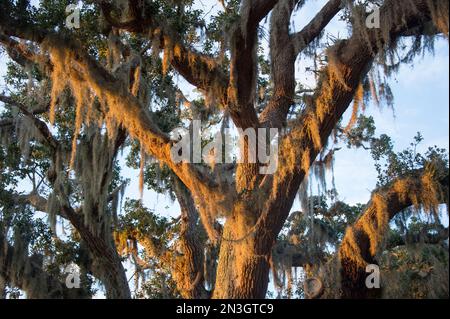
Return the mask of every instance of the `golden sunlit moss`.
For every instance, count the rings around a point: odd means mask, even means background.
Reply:
[[[351,89],[347,84],[347,78],[349,71],[348,67],[341,63],[338,57],[338,53],[340,46],[336,45],[335,47],[329,49],[327,53],[328,55],[328,64],[322,72],[321,77],[322,77],[320,95],[316,98],[315,105],[315,110],[318,121],[321,123],[330,110],[330,107],[334,100],[333,92],[338,88],[341,88],[348,91]]]
[[[364,108],[364,100],[363,102],[364,96],[364,89],[362,84],[361,82],[358,86],[354,96],[352,114],[348,124],[347,125],[344,129],[345,133],[349,131],[353,128],[357,121],[360,109]]]
[[[410,199],[412,194],[412,193],[416,191],[415,186],[411,178],[406,178],[396,181],[393,185],[393,189],[398,195],[401,201],[407,201],[409,197]],[[418,201],[414,200],[413,199],[413,204],[416,205]]]
[[[180,59],[182,56],[181,48],[179,44],[175,44],[174,49],[174,57]]]
[[[421,200],[422,205],[425,210],[434,213],[438,211],[438,206],[441,202],[439,199],[443,197],[441,193],[440,186],[436,179],[434,168],[430,164],[425,168],[425,172],[421,178],[421,190],[420,194]]]
[[[125,232],[120,232],[114,231],[113,233],[113,237],[115,244],[117,250],[120,255],[123,256],[127,255],[129,253],[128,234]]]
[[[143,147],[141,147],[140,156],[140,164],[139,183],[139,191],[141,200],[143,198],[144,180],[144,171],[145,167],[146,157],[145,151]]]
[[[362,258],[361,254],[361,250],[360,250],[358,241],[355,236],[355,232],[353,227],[348,227],[346,231],[345,236],[340,247],[339,252],[339,258],[341,261],[345,259],[349,259],[356,263],[359,267],[364,268],[368,263]]]
[[[164,48],[162,66],[162,74],[165,75],[167,74],[170,66],[170,62],[172,58],[173,54],[173,49],[171,39],[168,37],[164,37]]]
[[[50,53],[51,58],[54,63],[54,65],[51,77],[52,85],[51,94],[51,98],[49,116],[49,120],[52,125],[54,125],[56,112],[57,100],[59,96],[67,86],[68,79],[65,68],[69,66],[71,62],[70,58],[63,51],[59,49],[51,48]]]
[[[390,186],[390,190],[383,195],[380,191],[373,194],[371,201],[365,211],[354,225],[352,231],[347,230],[341,245],[339,253],[342,257],[353,259],[360,264],[362,258],[359,251],[359,244],[354,235],[354,228],[369,238],[370,248],[369,253],[373,256],[380,252],[392,212],[390,212],[393,208],[388,206],[387,197],[390,197],[401,204],[407,206],[412,204],[416,211],[424,210],[429,213],[435,213],[443,197],[440,190],[440,185],[436,178],[433,167],[428,164],[420,177],[408,177],[397,180]]]
[[[190,67],[195,67],[196,62],[197,60],[197,56],[194,54],[188,54],[188,63]]]
[[[309,171],[310,167],[310,160],[311,162],[310,155],[310,151],[307,147],[302,153],[302,157],[301,166],[302,169],[305,173],[306,175]]]
[[[427,4],[429,9],[431,13],[432,19],[434,24],[439,31],[445,34],[448,39],[449,31],[449,14],[448,16],[449,8],[449,2],[447,1],[437,1],[427,0]]]
[[[438,210],[437,206],[441,203],[442,194],[440,185],[436,178],[433,167],[429,164],[425,169],[419,180],[414,179],[411,177],[402,179],[397,181],[393,184],[393,188],[403,202],[410,201],[415,209],[419,212],[422,208],[427,211],[434,212]]]
[[[379,194],[375,194],[372,199],[376,208],[376,230],[375,230],[377,242],[371,242],[371,252],[373,255],[376,253],[378,246],[382,239],[383,234],[386,232],[388,225],[389,221],[389,217],[388,213],[387,204],[384,198]]]
[[[320,135],[319,124],[317,119],[315,115],[311,112],[309,116],[305,118],[304,125],[308,133],[310,138],[313,142],[314,147],[316,150],[320,150],[322,146],[322,144]]]

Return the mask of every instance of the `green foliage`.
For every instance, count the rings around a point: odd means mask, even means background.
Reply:
[[[177,290],[176,285],[174,281],[168,273],[161,270],[152,271],[151,277],[146,281],[142,285],[141,289],[137,292],[136,298],[163,299],[177,299],[181,297]]]
[[[164,245],[169,243],[172,238],[168,229],[172,226],[172,222],[165,217],[160,216],[142,205],[140,201],[131,199],[127,199],[124,204],[124,214],[119,218],[118,230],[131,231],[135,230],[143,234],[158,238]]]
[[[399,247],[391,251],[386,252],[381,259],[381,283],[385,298],[412,298],[416,299],[431,298],[448,298],[448,270],[449,262],[448,247],[444,247],[437,245],[426,245],[415,247]]]
[[[391,138],[386,135],[382,135],[378,138],[372,139],[371,144],[371,154],[375,161],[375,165],[378,175],[378,179],[377,186],[385,185],[397,178],[407,176],[411,174],[415,174],[416,170],[422,169],[431,164],[436,171],[435,175],[437,179],[444,178],[448,173],[448,151],[442,148],[436,146],[430,147],[422,154],[417,151],[417,147],[424,140],[419,131],[408,148],[400,152],[395,153]]]

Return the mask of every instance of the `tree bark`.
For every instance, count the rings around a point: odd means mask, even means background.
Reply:
[[[254,219],[246,220],[247,214],[241,212],[236,214],[232,217],[228,218],[224,226],[223,234],[220,249],[215,289],[214,288],[213,298],[220,299],[260,299],[265,298],[268,285],[268,279],[270,267],[269,262],[272,245],[263,243],[261,239],[255,236]]]
[[[204,286],[204,272],[205,246],[206,234],[199,220],[199,216],[192,198],[189,192],[179,179],[175,178],[175,192],[181,208],[181,219],[180,242],[182,250],[183,268],[175,270],[174,278],[182,297],[186,299],[200,299],[207,298],[209,295]]]

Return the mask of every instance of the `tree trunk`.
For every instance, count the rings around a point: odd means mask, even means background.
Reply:
[[[341,264],[341,269],[340,273],[341,277],[341,292],[342,290],[341,298],[346,299],[360,299],[377,298],[381,297],[381,289],[369,289],[366,285],[366,278],[370,274],[366,272],[365,266],[353,258],[346,256],[341,256],[340,262]],[[368,235],[360,231],[354,231],[356,240],[361,251],[361,256],[367,264],[378,264],[374,258],[369,252],[370,241]]]
[[[213,298],[220,299],[260,299],[265,298],[268,285],[270,250],[271,252],[271,245],[263,245],[260,238],[256,238],[252,227],[248,227],[249,223],[244,220],[246,214],[240,214],[227,219],[224,227],[220,250],[215,289],[213,294]]]
[[[95,265],[97,265],[97,268],[94,273],[102,282],[104,284],[106,296],[107,299],[131,299],[131,294],[125,272],[120,258],[116,252],[111,249],[110,248],[110,252],[105,252],[105,255],[109,255],[108,257],[104,256],[95,258]]]
[[[180,241],[183,255],[182,258],[182,265],[181,270],[176,268],[173,276],[176,282],[181,295],[185,299],[201,299],[209,297],[204,285],[204,261],[206,234],[199,220],[199,216],[193,200],[189,192],[185,187],[180,180],[176,178],[174,189],[181,208],[181,218]]]

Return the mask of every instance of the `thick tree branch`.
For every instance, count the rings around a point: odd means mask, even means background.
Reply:
[[[10,58],[19,64],[23,67],[25,67],[31,63],[34,64],[38,64],[42,62],[42,57],[32,52],[29,48],[15,40],[5,35],[0,32],[0,44],[4,46]]]
[[[249,15],[249,25],[246,27],[253,27],[253,28],[257,27],[261,20],[264,19],[279,1],[280,0],[255,0],[251,3],[252,8]]]
[[[294,6],[294,2],[289,0],[281,0],[274,9],[271,16],[270,45],[271,70],[274,89],[268,104],[259,117],[259,121],[266,127],[281,128],[284,126],[288,112],[294,102],[295,80],[295,49],[289,35],[290,19]]]
[[[297,55],[305,49],[310,43],[316,39],[325,28],[328,24],[339,12],[342,8],[342,0],[329,0],[326,4],[308,24],[300,31],[296,33],[291,36],[295,49],[295,55]]]
[[[232,34],[231,44],[230,78],[228,90],[228,111],[235,125],[244,130],[251,127],[258,128],[259,124],[255,108],[255,104],[257,73],[257,63],[256,63],[258,39],[257,34],[257,28],[262,18],[268,14],[278,1],[263,0],[257,1],[244,0],[241,5],[240,20]],[[282,0],[282,2],[288,1],[293,2],[289,0]]]
[[[4,95],[0,95],[0,101],[13,106],[17,107],[24,115],[31,119],[36,128],[38,129],[42,136],[50,147],[55,151],[59,146],[59,142],[54,138],[47,125],[36,117],[35,114],[39,114],[43,112],[43,110],[29,111],[27,107],[23,104],[14,100],[13,98]]]
[[[86,81],[99,97],[107,97],[110,115],[114,117],[123,127],[127,129],[132,137],[138,139],[145,148],[146,152],[169,166],[195,195],[208,194],[217,199],[216,203],[222,203],[227,192],[219,189],[219,184],[193,165],[184,163],[173,163],[171,156],[172,143],[167,135],[161,132],[150,116],[148,112],[140,103],[137,98],[130,94],[127,87],[102,67],[99,63],[89,56],[79,43],[72,39],[62,37],[56,34],[30,28],[17,28],[1,25],[2,31],[9,35],[24,38],[39,43],[48,50],[58,52],[70,58],[72,65],[66,67],[68,75]]]
[[[405,30],[419,26],[433,20],[426,0],[413,0],[413,7],[410,0],[403,0],[399,1],[387,0],[381,10],[381,25],[386,25],[390,35],[391,43],[385,43],[383,48],[379,46],[380,30],[367,30],[369,41],[362,39],[360,33],[354,33],[350,39],[339,42],[327,51],[331,62],[323,71],[324,75],[309,105],[301,115],[292,129],[280,142],[278,169],[274,176],[267,176],[259,186],[263,189],[271,189],[271,195],[266,203],[259,227],[262,237],[267,236],[268,241],[275,240],[266,234],[273,232],[275,235],[280,231],[292,205],[300,185],[309,170],[309,168],[324,145],[341,117],[348,107],[360,82],[368,72],[375,56],[378,52],[397,40]],[[284,200],[279,201],[280,195]]]
[[[130,10],[131,19],[125,22],[117,21],[112,15],[114,8],[109,2],[101,0],[97,1],[107,21],[115,28],[126,30],[133,33],[147,34],[155,34],[151,37],[157,37],[160,45],[162,49],[170,51],[166,53],[169,58],[170,62],[177,72],[181,74],[189,83],[202,90],[207,92],[214,88],[216,94],[220,101],[224,104],[227,98],[227,87],[228,77],[222,70],[217,60],[213,57],[198,52],[185,46],[182,40],[176,36],[176,35],[166,23],[158,20],[156,16],[143,16],[143,8],[141,8],[138,1],[133,0],[128,1]]]
[[[418,172],[413,176],[401,178],[394,181],[389,185],[373,193],[371,200],[364,211],[354,224],[348,228],[339,249],[339,257],[342,267],[342,280],[343,298],[349,298],[354,297],[359,298],[372,296],[371,292],[365,285],[366,274],[365,269],[366,265],[376,263],[375,258],[377,253],[381,250],[384,236],[388,228],[388,223],[396,214],[413,205],[418,206],[422,205],[427,209],[432,209],[440,203],[448,203],[448,175],[438,180],[427,171]],[[448,236],[448,229],[446,235]]]
[[[182,294],[183,298],[196,299],[209,297],[204,285],[204,275],[205,271],[204,266],[204,255],[206,235],[201,223],[199,223],[199,215],[194,202],[189,192],[179,180],[175,180],[174,190],[181,208],[181,218],[180,241],[182,249],[183,267],[178,274],[174,274],[174,278],[177,279],[177,284]]]

